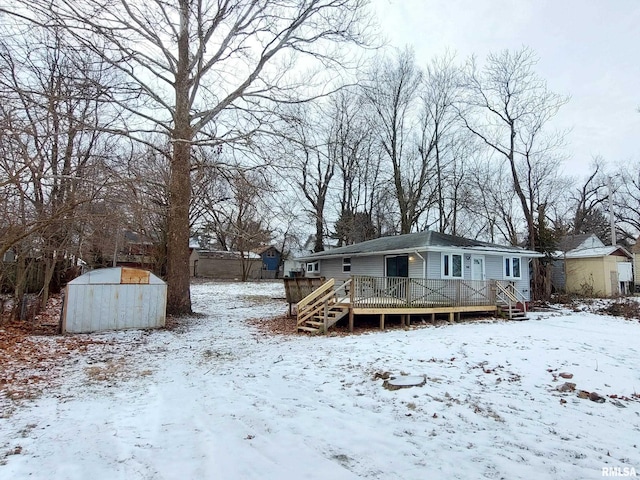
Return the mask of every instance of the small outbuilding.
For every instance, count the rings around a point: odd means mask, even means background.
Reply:
[[[589,296],[613,296],[630,293],[633,283],[632,256],[625,248],[615,245],[607,246],[594,235],[582,235],[564,238],[560,246],[562,250],[557,252],[553,267],[553,280],[556,290],[568,293],[574,293]]]
[[[62,332],[77,333],[113,330],[157,328],[165,325],[166,311],[167,285],[163,280],[146,270],[122,267],[93,270],[69,282],[66,287],[61,326]]]

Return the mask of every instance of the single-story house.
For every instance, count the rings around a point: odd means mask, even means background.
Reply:
[[[376,306],[378,313],[390,313],[394,312],[411,314],[426,313],[453,313],[496,310],[497,296],[507,295],[509,304],[526,304],[531,298],[529,260],[543,254],[518,247],[499,245],[431,231],[410,234],[384,237],[305,256],[297,259],[306,263],[305,276],[324,277],[336,285],[348,283],[348,293],[350,297],[350,314],[367,314],[367,307]]]
[[[586,235],[572,236],[562,239],[559,245],[561,250],[556,253],[553,265],[553,283],[555,290],[584,295],[606,297],[629,293],[632,289],[633,281],[633,256],[623,247],[616,245],[607,246],[594,235]]]

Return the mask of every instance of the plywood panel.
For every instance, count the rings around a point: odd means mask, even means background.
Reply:
[[[127,268],[123,267],[121,271],[121,277],[120,284],[149,284],[150,272],[143,270]]]

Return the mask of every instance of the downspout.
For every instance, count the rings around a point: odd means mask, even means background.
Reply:
[[[423,262],[423,279],[426,279],[426,260],[416,249],[414,252]]]

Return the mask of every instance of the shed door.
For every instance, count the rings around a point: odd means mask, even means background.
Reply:
[[[632,267],[632,262],[620,262],[617,264],[618,276],[618,281],[623,282],[630,282],[633,280]]]

